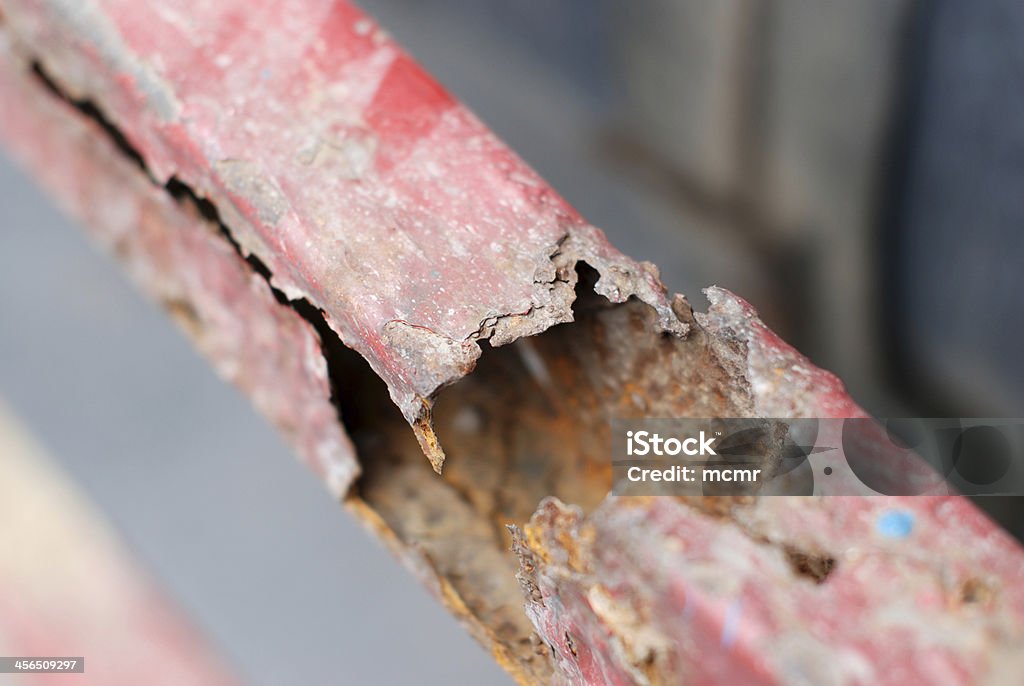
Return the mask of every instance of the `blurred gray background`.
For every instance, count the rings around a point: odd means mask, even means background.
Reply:
[[[717,282],[752,301],[769,324],[818,363],[839,373],[865,407],[882,416],[1021,416],[1024,405],[1024,364],[1020,355],[1024,297],[1024,4],[1010,0],[694,1],[564,0],[560,3],[439,0],[364,0],[363,5],[626,253],[658,263],[666,282],[703,309],[700,287]],[[132,291],[111,261],[96,252],[5,159],[0,162],[0,392],[118,527],[134,550],[251,683],[432,684],[507,683],[507,679],[424,592],[338,508],[238,394],[218,381],[161,312]],[[1022,519],[1017,501],[988,499],[984,505],[1020,537]]]

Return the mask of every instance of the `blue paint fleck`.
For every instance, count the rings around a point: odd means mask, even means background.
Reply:
[[[914,526],[914,517],[912,513],[902,510],[892,510],[886,512],[879,517],[876,523],[876,529],[878,533],[885,537],[898,539],[907,537],[911,534]]]
[[[739,628],[739,624],[742,612],[742,605],[740,600],[734,600],[728,607],[725,614],[720,642],[723,647],[728,648],[732,646],[736,640]]]
[[[692,619],[695,613],[694,603],[691,598],[691,593],[686,593],[684,601],[683,614],[683,619],[688,621]]]

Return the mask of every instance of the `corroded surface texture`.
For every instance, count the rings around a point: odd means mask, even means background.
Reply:
[[[1010,684],[1024,669],[1020,650],[1024,637],[1019,581],[1024,569],[1015,545],[972,510],[951,499],[851,498],[843,505],[811,498],[769,498],[726,506],[711,513],[670,498],[609,500],[588,517],[554,500],[545,502],[523,534],[521,577],[528,596],[528,613],[557,658],[560,673],[571,683],[816,684]],[[911,518],[913,529],[905,536],[893,536],[884,523],[895,514]],[[941,545],[952,552],[935,555]]]
[[[940,683],[944,684],[1011,683],[1024,671],[1024,599],[1018,582],[1024,577],[1024,558],[1017,543],[985,518],[963,497],[913,497],[617,498],[609,496],[589,514],[553,498],[545,500],[523,530],[513,527],[528,615],[554,657],[558,673],[570,683],[746,683],[781,684]],[[817,368],[769,331],[745,302],[721,289],[709,289],[710,311],[696,314],[692,339],[703,339],[715,355],[699,368],[706,373],[720,367],[728,370],[735,390],[717,412],[814,417],[863,417],[834,376]],[[690,407],[695,416],[709,406]],[[620,404],[617,417],[630,414]]]
[[[1020,671],[1013,650],[1022,646],[1021,549],[962,499],[613,499],[607,450],[610,418],[692,416],[863,417],[840,383],[778,339],[742,299],[711,287],[707,313],[663,292],[655,268],[622,256],[349,2],[139,3],[122,0],[2,0],[0,23],[6,40],[0,74],[4,142],[182,323],[225,376],[240,386],[372,531],[384,539],[511,673],[523,682],[672,683],[685,676],[699,683],[858,683],[898,678],[939,683],[999,682]],[[915,524],[910,532],[878,524],[892,513]]]
[[[288,0],[248,3],[218,1],[143,3],[128,0],[4,1],[4,13],[20,43],[69,94],[95,100],[141,154],[159,183],[175,177],[216,203],[241,246],[269,266],[274,284],[292,299],[304,298],[323,310],[331,327],[383,377],[407,419],[424,427],[435,391],[469,372],[480,352],[476,339],[490,337],[499,344],[571,319],[571,287],[558,281],[552,255],[588,257],[605,277],[599,289],[617,302],[635,294],[660,309],[666,327],[680,332],[652,270],[617,253],[530,169],[465,108],[456,102],[369,18],[349,3]]]
[[[172,312],[223,376],[240,386],[258,407],[280,429],[314,472],[321,476],[338,495],[344,494],[359,471],[352,446],[339,424],[316,331],[293,311],[279,306],[269,287],[217,232],[217,227],[200,217],[198,210],[187,202],[181,202],[143,175],[135,164],[112,146],[95,122],[71,116],[68,104],[43,91],[0,41],[0,101],[19,105],[5,108],[1,136],[7,149],[17,157],[70,213],[91,228],[99,242],[123,261],[138,284]]]

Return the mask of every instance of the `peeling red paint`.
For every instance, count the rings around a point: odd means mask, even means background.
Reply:
[[[466,376],[478,362],[482,337],[499,346],[572,320],[579,261],[597,270],[595,291],[620,307],[591,315],[589,348],[557,339],[546,349],[578,424],[563,422],[569,411],[537,401],[522,416],[557,435],[570,461],[538,464],[534,448],[549,450],[552,436],[506,450],[483,513],[457,476],[423,482],[415,466],[395,457],[350,505],[399,550],[505,665],[522,679],[545,673],[582,683],[898,683],[995,683],[1022,671],[1021,548],[961,498],[766,498],[752,502],[605,499],[591,445],[577,435],[606,421],[608,412],[694,411],[700,407],[768,417],[864,417],[836,377],[817,368],[763,325],[747,302],[720,288],[708,289],[709,311],[694,313],[682,296],[668,297],[654,267],[621,254],[461,105],[457,104],[371,20],[347,2],[311,3],[298,0],[141,3],[124,0],[4,0],[5,30],[13,39],[3,85],[22,109],[3,135],[57,197],[93,226],[159,298],[181,298],[210,332],[203,348],[292,439],[298,452],[342,494],[358,473],[352,446],[338,423],[315,333],[297,312],[274,299],[308,300],[346,344],[360,352],[382,378],[437,469],[443,457],[429,422],[437,390]],[[588,499],[589,516],[548,499],[517,540],[529,618],[549,649],[534,650],[511,617],[491,520],[503,516],[503,481],[527,482],[518,499],[559,488]],[[137,149],[156,185],[93,137],[100,132],[24,84],[13,56],[37,60],[65,93],[95,103]],[[173,177],[213,202],[234,239],[272,273],[269,285],[209,225],[173,202],[159,186]],[[872,526],[892,507],[912,514],[917,533],[900,542],[878,539]],[[799,568],[809,560],[830,570],[823,580]],[[443,537],[429,527],[450,514]]]

